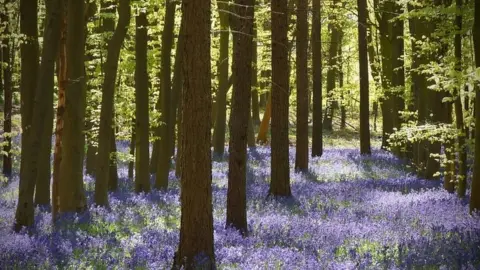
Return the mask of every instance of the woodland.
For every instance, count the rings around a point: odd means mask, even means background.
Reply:
[[[27,0],[0,0],[0,140],[2,171],[0,177],[0,269],[480,269],[480,138],[476,129],[480,124],[480,1],[476,0]]]

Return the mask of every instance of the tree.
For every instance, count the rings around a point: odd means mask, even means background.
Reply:
[[[183,133],[180,139],[183,153],[180,160],[181,166],[181,218],[179,247],[174,259],[174,268],[178,269],[182,267],[189,269],[199,268],[204,269],[215,269],[213,232],[212,185],[212,162],[210,146],[211,142],[211,115],[212,111],[210,50],[211,0],[197,0],[193,2],[185,0],[182,4],[182,13],[185,18],[184,37],[185,44],[183,52],[183,69],[184,79],[182,101],[182,116],[181,127]]]
[[[149,81],[147,67],[147,43],[148,39],[147,28],[148,23],[146,12],[139,12],[135,19],[136,23],[135,48],[135,60],[136,58],[135,75],[136,100],[135,121],[136,147],[135,156],[135,192],[150,192],[149,158],[149,132],[148,87]]]
[[[308,125],[309,103],[308,74],[308,16],[307,12],[308,8],[308,0],[298,0],[297,7],[296,48],[296,69],[297,103],[296,137],[295,170],[306,172],[308,169]]]
[[[86,206],[86,201],[83,183],[83,165],[85,138],[83,134],[85,126],[85,114],[86,98],[84,61],[85,53],[85,19],[84,12],[78,12],[85,10],[85,2],[76,0],[68,0],[67,23],[67,78],[68,82],[65,93],[65,104],[63,138],[62,160],[60,166],[59,201],[59,212],[80,212],[85,210]]]
[[[13,46],[13,38],[11,38],[10,28],[12,27],[9,13],[9,9],[13,6],[11,0],[5,0],[2,14],[0,14],[0,21],[3,26],[2,41],[1,39],[2,46],[1,51],[1,60],[0,62],[2,66],[0,69],[1,73],[0,88],[3,88],[4,92],[4,119],[3,123],[4,135],[3,133],[4,141],[3,150],[6,154],[3,154],[3,166],[2,171],[5,176],[10,176],[12,172],[11,134],[12,130],[12,76],[14,59]]]
[[[39,68],[38,79],[36,86],[34,103],[32,101],[32,118],[30,134],[43,134],[44,122],[47,113],[48,97],[53,92],[54,80],[54,67],[59,44],[60,32],[60,23],[63,5],[61,0],[50,0],[46,2],[46,12],[45,29],[43,37],[42,60]],[[42,142],[40,136],[28,136],[26,139],[26,144],[29,149],[29,155],[22,155],[23,174],[20,179],[18,200],[15,218],[15,231],[20,231],[22,227],[33,225],[34,216],[33,199],[35,185],[38,169],[38,162],[40,147]],[[24,5],[23,16],[30,14]],[[24,83],[25,87],[29,81],[27,80]],[[24,17],[25,27],[27,22],[25,17]],[[31,54],[23,54],[22,57],[26,56]],[[28,79],[24,76],[21,80]],[[28,49],[33,49],[33,46]]]
[[[108,205],[108,197],[107,190],[109,177],[110,157],[112,134],[112,127],[113,119],[115,84],[117,75],[118,63],[121,47],[125,38],[130,20],[130,0],[120,0],[118,7],[119,19],[113,35],[108,44],[107,55],[105,66],[105,76],[102,87],[102,99],[100,120],[99,135],[97,163],[96,171],[95,196],[95,204],[102,206]]]
[[[168,185],[168,178],[171,161],[171,146],[173,134],[170,130],[172,126],[171,118],[170,116],[172,108],[171,87],[171,54],[173,42],[173,37],[175,17],[176,1],[166,1],[166,6],[164,28],[162,36],[161,69],[161,87],[160,92],[161,112],[161,122],[158,135],[160,136],[156,174],[155,188],[160,189],[167,189]]]
[[[226,108],[228,84],[229,56],[229,12],[228,14],[229,6],[228,1],[218,1],[218,7],[220,22],[220,54],[218,62],[218,89],[216,103],[217,110],[213,138],[214,153],[219,156],[222,156],[224,152],[226,128]]]
[[[240,231],[243,235],[247,235],[246,196],[246,177],[247,155],[247,132],[251,116],[250,107],[251,99],[252,81],[243,79],[243,75],[246,78],[251,78],[252,68],[253,46],[252,46],[254,7],[254,0],[235,0],[234,11],[235,16],[232,16],[233,44],[233,81],[232,106],[229,123],[230,128],[228,186],[227,201],[227,205],[226,226],[235,228]],[[237,75],[242,74],[242,77]]]
[[[289,73],[288,52],[288,21],[287,17],[288,13],[288,0],[272,0],[271,14],[272,30],[272,84],[271,99],[272,121],[271,126],[272,132],[271,137],[271,180],[270,184],[269,195],[275,196],[291,196],[290,184],[289,153],[288,125],[289,125]]]
[[[337,68],[338,61],[337,56],[340,36],[339,27],[336,14],[332,14],[329,18],[329,29],[331,29],[331,36],[330,40],[328,61],[327,82],[326,88],[327,92],[327,104],[325,117],[323,125],[326,130],[333,131],[333,120],[335,109],[337,109],[338,105],[334,97],[334,93],[333,92],[336,86]],[[338,4],[339,0],[332,0],[332,10],[335,10]]]
[[[312,32],[311,37],[312,55],[313,85],[312,94],[313,98],[312,131],[312,157],[320,157],[323,153],[323,137],[322,96],[322,63],[321,40],[321,4],[320,0],[313,0],[312,3],[313,10],[312,15]]]
[[[358,14],[358,39],[359,61],[360,92],[360,150],[361,154],[371,154],[370,146],[369,111],[369,82],[368,63],[367,32],[367,4],[366,0],[357,0]]]
[[[474,175],[473,175],[471,191],[470,202],[470,210],[471,212],[480,210],[480,136],[475,136],[475,155],[473,171]],[[474,16],[473,35],[474,47],[475,61],[476,69],[480,68],[480,8],[479,3],[475,2]],[[475,91],[475,107],[476,105],[475,114],[475,127],[480,127],[480,88],[476,86]],[[477,79],[477,84],[479,83]],[[478,135],[478,130],[476,132]]]

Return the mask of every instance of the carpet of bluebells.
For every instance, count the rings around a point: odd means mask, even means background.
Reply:
[[[390,154],[378,149],[369,157],[361,157],[358,150],[333,148],[327,149],[322,157],[310,160],[311,171],[306,174],[291,173],[293,199],[278,201],[267,199],[270,169],[270,149],[265,146],[249,150],[248,185],[247,189],[249,237],[243,238],[235,231],[225,228],[228,161],[226,156],[213,163],[214,232],[216,261],[219,269],[480,269],[480,219],[478,215],[468,215],[468,197],[464,201],[442,190],[440,182],[419,179],[408,171],[402,162]],[[80,216],[64,217],[53,231],[49,210],[36,208],[35,227],[31,233],[14,234],[11,230],[18,191],[18,177],[0,191],[0,269],[170,269],[179,239],[180,204],[179,199],[179,182],[171,173],[169,191],[136,195],[133,191],[133,182],[127,178],[126,164],[119,166],[120,190],[109,195],[110,209],[91,207],[87,213]],[[93,198],[94,180],[86,176],[85,181],[90,206]],[[119,150],[127,152],[127,143],[118,143]],[[294,160],[294,147],[290,151],[292,168]]]

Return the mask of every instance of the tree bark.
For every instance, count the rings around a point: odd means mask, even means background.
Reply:
[[[323,153],[323,136],[322,95],[322,68],[321,33],[321,4],[320,0],[312,0],[312,5],[313,9],[312,16],[312,60],[313,78],[312,101],[313,105],[312,124],[312,157],[320,157]]]
[[[121,47],[125,38],[130,20],[130,0],[120,0],[118,7],[119,19],[112,37],[108,43],[107,56],[105,66],[105,75],[102,87],[102,99],[100,121],[98,151],[97,160],[95,190],[95,204],[102,206],[108,206],[108,185],[110,166],[111,139],[111,132],[113,119],[115,84],[117,75],[118,63]]]
[[[212,110],[210,48],[211,8],[211,0],[197,0],[193,2],[186,1],[182,2],[182,9],[185,20],[185,46],[183,52],[184,62],[183,69],[184,79],[182,101],[183,112],[181,125],[184,132],[181,137],[182,151],[187,154],[181,154],[181,214],[180,241],[177,253],[175,255],[173,269],[179,269],[183,267],[187,269],[215,269],[212,202],[211,145],[211,116]]]
[[[135,115],[136,119],[136,129],[135,176],[135,192],[149,192],[150,190],[149,157],[149,133],[148,86],[149,82],[147,66],[147,43],[148,39],[147,30],[148,21],[146,12],[140,12],[136,17],[136,32],[135,49],[136,59],[135,76],[136,98],[136,111]]]
[[[43,38],[44,44],[42,51],[42,61],[39,70],[38,80],[36,85],[34,106],[32,110],[32,121],[31,134],[43,134],[44,122],[47,113],[48,96],[53,94],[54,77],[54,68],[58,47],[58,42],[60,35],[60,22],[62,10],[62,0],[50,0],[46,2],[46,16],[44,36]],[[41,144],[41,140],[40,136],[28,136],[26,146],[29,150],[29,155],[22,156],[24,168],[22,177],[20,179],[18,201],[15,218],[15,231],[20,231],[23,226],[32,226],[34,217],[33,198],[38,168],[38,161]]]
[[[289,155],[289,140],[288,136],[289,124],[289,73],[288,50],[288,0],[272,0],[271,16],[272,28],[272,90],[271,94],[272,112],[272,122],[271,165],[271,178],[269,194],[275,197],[280,196],[291,196],[290,182]]]
[[[358,37],[359,63],[360,97],[360,154],[367,155],[371,154],[370,143],[369,108],[369,90],[368,65],[367,20],[368,15],[367,6],[367,0],[357,0],[358,14]]]
[[[470,210],[471,212],[480,210],[480,136],[475,136],[475,154],[472,183],[470,201]],[[477,69],[480,68],[480,6],[476,0],[475,5],[474,17],[473,34],[474,45],[475,55],[475,64]],[[475,127],[480,127],[480,88],[476,86],[475,107]],[[475,132],[478,133],[478,130]]]
[[[160,138],[159,145],[158,161],[157,165],[156,174],[155,188],[166,190],[168,187],[168,179],[171,162],[171,147],[170,145],[172,141],[170,130],[172,126],[170,114],[171,114],[171,54],[173,43],[173,37],[176,2],[174,1],[166,1],[166,9],[164,29],[162,36],[162,42],[161,81],[161,88],[160,92],[161,106],[161,120],[162,124],[159,128],[159,132],[158,134]]]
[[[218,79],[219,83],[216,102],[217,111],[213,136],[213,140],[214,154],[220,156],[224,154],[226,128],[226,107],[228,86],[229,54],[229,13],[228,15],[229,5],[228,1],[223,2],[218,2],[218,6],[220,22],[220,54],[218,62]]]
[[[297,19],[296,29],[297,33],[296,44],[296,79],[297,95],[296,144],[295,167],[295,171],[308,172],[308,126],[309,104],[309,99],[308,97],[309,89],[308,64],[308,0],[298,0],[296,13]]]

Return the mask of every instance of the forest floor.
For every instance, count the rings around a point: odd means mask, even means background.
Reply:
[[[332,135],[327,134],[325,151],[323,157],[310,160],[310,173],[298,175],[291,170],[292,199],[280,201],[266,199],[270,177],[270,148],[264,146],[249,150],[247,189],[249,237],[243,238],[235,231],[225,229],[228,160],[226,156],[213,163],[213,197],[215,250],[217,267],[223,269],[480,269],[480,220],[478,216],[470,216],[468,210],[468,198],[461,200],[443,190],[440,182],[419,179],[408,170],[404,163],[388,153],[376,148],[370,157],[360,156],[356,141],[345,140],[342,144]],[[133,191],[133,182],[127,178],[127,165],[122,163],[119,167],[120,191],[110,194],[110,210],[91,207],[86,215],[78,216],[69,222],[60,222],[56,230],[52,229],[49,210],[36,209],[35,228],[32,234],[13,234],[11,230],[18,191],[18,175],[10,184],[0,189],[0,269],[166,269],[171,267],[173,256],[178,244],[180,219],[179,181],[171,174],[168,192],[153,191],[149,194],[136,195]],[[87,176],[85,180],[90,206],[93,198],[94,180]],[[128,151],[128,143],[118,143],[118,151]],[[295,151],[292,146],[290,162],[293,169]]]

